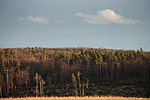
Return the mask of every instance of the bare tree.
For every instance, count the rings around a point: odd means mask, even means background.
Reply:
[[[8,74],[9,71],[7,67],[6,72],[6,82],[7,86],[6,84],[7,88],[7,92],[6,90],[7,96],[9,93],[9,80],[8,77],[9,79]]]
[[[42,88],[41,79],[41,75],[38,76],[39,81],[40,89],[39,93],[41,97],[41,86]]]
[[[83,81],[82,88],[82,96],[86,95],[85,94],[84,90],[85,84]]]
[[[81,73],[79,71],[77,74],[79,87],[79,94],[81,97],[81,86],[80,77]]]
[[[45,81],[42,79],[41,82],[41,95],[42,97],[44,93],[43,89],[44,90]]]
[[[89,84],[89,80],[87,80],[86,85],[86,89],[88,89]]]
[[[38,74],[37,72],[35,77],[36,81],[36,95],[37,97],[39,93],[38,90]]]
[[[75,89],[75,95],[78,96],[78,93],[77,82],[76,78],[74,74],[72,74],[72,81],[74,85]]]

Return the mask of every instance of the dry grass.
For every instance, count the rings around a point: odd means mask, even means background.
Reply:
[[[88,97],[32,97],[18,98],[0,98],[0,100],[150,100],[150,98],[140,98],[126,97],[117,97],[109,96],[95,97],[90,97],[86,96]]]

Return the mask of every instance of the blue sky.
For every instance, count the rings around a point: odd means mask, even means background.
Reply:
[[[137,49],[141,47],[146,51],[150,51],[150,45],[149,47],[150,39],[150,10],[149,3],[150,5],[150,0],[0,0],[0,48],[30,47],[48,47],[52,48],[59,47],[87,47],[100,48],[123,49]]]

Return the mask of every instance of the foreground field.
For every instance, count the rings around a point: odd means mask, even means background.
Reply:
[[[109,96],[105,96],[103,97],[33,97],[19,98],[0,98],[0,100],[150,100],[150,98],[140,98],[126,97],[115,97]]]

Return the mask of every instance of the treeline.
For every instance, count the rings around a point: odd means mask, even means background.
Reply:
[[[149,96],[150,89],[148,85],[150,78],[150,52],[144,52],[141,47],[138,51],[132,50],[117,50],[105,49],[83,48],[6,48],[8,49],[1,48],[0,51],[0,97],[15,96],[33,96],[38,95],[36,96],[43,95],[54,96],[60,94],[60,96],[64,96],[77,95],[77,93],[73,93],[75,89],[72,75],[76,76],[79,71],[81,73],[80,78],[80,83],[84,84],[86,89],[84,95],[102,95],[104,91],[98,92],[94,91],[101,88],[97,88],[103,84],[103,83],[116,82],[120,83],[124,81],[128,83],[135,82],[145,82],[146,85],[143,91],[145,91],[143,96]],[[37,78],[37,73],[40,78],[41,79]],[[107,96],[111,93],[106,93]],[[117,93],[112,93],[117,96]],[[39,91],[43,91],[40,94]],[[39,87],[36,86],[39,85]],[[59,91],[56,90],[59,89]],[[44,88],[39,88],[42,87]],[[80,90],[76,91],[77,92]]]

